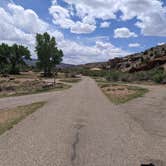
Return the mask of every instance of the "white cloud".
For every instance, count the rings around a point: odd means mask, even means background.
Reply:
[[[8,3],[5,9],[1,7],[0,8],[0,17],[1,15],[0,24],[0,43],[4,42],[5,43],[11,44],[16,43],[23,45],[28,46],[31,51],[32,55],[35,56],[34,50],[35,44],[35,37],[36,33],[43,33],[46,31],[50,33],[55,36],[59,41],[64,36],[59,32],[54,30],[49,27],[49,24],[40,19],[36,13],[32,10],[28,9],[29,10],[24,9],[22,6],[16,5],[13,3]]]
[[[20,6],[13,4],[9,3],[8,6],[9,11],[10,15],[11,17],[12,15],[12,23],[13,23],[15,27],[19,27],[20,28],[25,32],[30,33],[34,33],[46,31],[48,27],[48,24],[41,20],[38,16],[34,11],[29,9],[27,10]]]
[[[52,14],[53,18],[53,23],[60,26],[61,28],[70,29],[70,30],[72,33],[81,34],[91,33],[92,32],[96,29],[95,22],[90,19],[85,17],[81,23],[80,21],[74,22],[71,18],[71,12],[67,9],[63,7],[56,5],[52,5],[49,9],[50,14]]]
[[[99,62],[108,60],[113,58],[116,57],[127,55],[128,53],[121,49],[116,47],[110,43],[107,42],[97,41],[95,45],[91,46],[86,46],[73,41],[67,40],[65,40],[59,43],[59,47],[63,50],[65,55],[64,60],[65,63],[81,64],[85,63],[94,62],[100,61]]]
[[[123,14],[121,18],[125,21],[128,20],[129,20],[135,17],[137,18],[137,22],[135,25],[141,28],[141,33],[146,36],[166,36],[166,8],[164,5],[163,7],[163,2],[159,0],[123,0],[123,5],[121,5],[120,10],[121,10]]]
[[[64,0],[66,3],[74,5],[77,13],[77,16],[81,17],[79,18],[84,18],[85,16],[90,17],[96,19],[96,18],[99,19],[106,20],[111,19],[115,19],[116,17],[115,12],[119,9],[117,8],[119,3],[119,2],[115,0],[109,0],[105,1],[99,0],[86,0],[82,1],[70,0]]]
[[[166,44],[164,43],[166,42],[161,42],[157,44],[158,46]]]
[[[131,32],[128,28],[124,27],[120,28],[118,28],[114,30],[114,38],[126,38],[133,37],[137,37],[137,34],[133,32]]]
[[[108,28],[110,26],[110,22],[102,22],[100,25],[101,28]]]
[[[79,22],[77,22],[71,27],[71,31],[72,33],[81,34],[86,33],[90,33],[94,31],[96,27],[95,25],[86,24],[78,21]]]
[[[104,25],[104,23],[110,22],[110,19],[116,19],[116,11],[122,11],[121,20],[126,21],[135,18],[137,19],[136,24],[141,30],[142,34],[147,35],[162,36],[166,36],[166,15],[166,9],[163,5],[161,1],[155,0],[110,0],[105,1],[101,0],[86,0],[82,1],[72,0],[64,0],[70,5],[65,8],[58,5],[58,1],[54,0],[49,10],[50,13],[53,17],[53,22],[57,25],[59,25],[63,28],[70,29],[71,32],[76,34],[89,33],[93,32],[97,27],[96,20],[100,19]],[[36,33],[42,33],[46,31],[55,36],[59,47],[63,49],[65,55],[64,58],[64,62],[71,63],[77,63],[75,64],[97,61],[103,61],[107,60],[116,56],[122,56],[128,54],[123,50],[116,47],[107,41],[110,40],[101,39],[101,37],[92,38],[87,39],[86,42],[90,42],[94,45],[87,46],[81,37],[81,42],[77,42],[70,40],[65,39],[62,33],[54,29],[47,23],[42,20],[34,11],[29,9],[25,9],[21,6],[10,3],[5,9],[0,6],[0,42],[6,42],[10,44],[15,43],[15,42],[21,44],[28,46],[33,54],[34,56],[35,36]],[[137,37],[137,34],[124,27],[115,30],[115,37],[119,38]],[[73,16],[76,16],[78,20],[76,21],[72,20]],[[130,43],[132,48],[135,43]],[[94,40],[96,43],[94,44]],[[92,40],[93,42],[89,41]]]
[[[76,15],[80,18],[82,23],[83,18],[86,17],[93,20],[100,19],[104,21],[107,20],[112,19],[116,19],[116,13],[119,11],[123,12],[122,13],[121,18],[124,22],[131,19],[136,18],[137,21],[135,25],[141,29],[141,33],[146,36],[166,36],[166,5],[165,7],[162,0],[108,0],[107,1],[101,0],[84,0],[80,1],[74,0],[63,0],[67,3],[74,6],[76,10]]]
[[[52,5],[56,5],[57,4],[57,0],[52,0]]]
[[[31,10],[27,10],[20,6],[13,4],[9,4],[6,9],[0,7],[0,13],[1,17],[0,22],[0,43],[4,42],[10,44],[16,43],[28,46],[34,58],[35,56],[34,50],[35,44],[35,33],[37,32],[42,33],[46,31],[52,35],[55,36],[58,44],[58,47],[62,49],[64,53],[64,62],[76,64],[92,62],[97,61],[104,61],[114,57],[115,56],[122,56],[127,54],[126,52],[114,46],[110,43],[104,40],[109,40],[104,36],[99,36],[88,40],[97,41],[94,45],[88,46],[84,43],[80,43],[70,40],[65,39],[63,34],[60,32],[51,28],[51,26],[39,18],[35,12]],[[96,27],[89,27],[89,23],[94,20],[90,19],[85,19],[83,25],[82,22],[76,23],[79,28],[74,29],[76,33],[82,33],[86,31],[87,33]],[[68,13],[64,10],[61,14],[63,18],[63,16],[68,17]],[[15,18],[17,15],[20,20],[16,20]],[[21,15],[19,17],[18,13]]]
[[[3,8],[0,8],[0,13],[1,17],[0,22],[0,40],[6,41],[4,40],[10,41],[24,43],[29,44],[27,43],[32,43],[32,34],[30,34],[26,33],[16,26],[15,27],[15,23],[11,14],[10,16],[10,13],[7,13]]]
[[[53,23],[57,25],[59,25],[63,28],[66,28],[67,29],[73,26],[74,24],[74,23],[70,18],[70,14],[68,10],[62,7],[57,5],[54,5],[50,7],[49,10],[50,14],[52,14],[54,19],[53,18]]]
[[[129,47],[133,48],[134,47],[140,47],[140,44],[138,43],[131,43],[130,42]]]

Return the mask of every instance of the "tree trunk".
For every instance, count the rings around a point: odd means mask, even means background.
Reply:
[[[49,68],[45,68],[44,71],[44,77],[51,77],[52,75],[51,70]]]
[[[18,69],[15,63],[13,63],[10,70],[10,74],[19,74],[19,67]]]

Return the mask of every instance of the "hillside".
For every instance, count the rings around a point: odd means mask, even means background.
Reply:
[[[158,46],[154,47],[153,47],[144,51],[145,52],[138,53],[123,57],[117,58],[112,59],[107,62],[92,63],[86,64],[83,66],[86,68],[93,68],[95,67],[105,69],[113,69],[120,70],[124,72],[131,72],[140,71],[149,70],[156,67],[161,65],[166,64],[166,44]]]

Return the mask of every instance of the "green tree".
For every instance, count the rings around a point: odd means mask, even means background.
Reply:
[[[2,43],[0,46],[0,73],[6,73],[7,71],[7,66],[9,63],[10,48],[7,44]]]
[[[30,52],[27,47],[25,47],[21,45],[19,45],[15,44],[11,46],[10,55],[9,54],[10,68],[10,73],[13,74],[18,74],[20,70],[20,66],[22,65],[26,65],[24,59],[29,60],[31,59],[31,55]]]
[[[21,45],[14,44],[11,46],[10,46],[6,44],[2,43],[0,46],[0,73],[7,73],[14,74],[18,74],[20,70],[20,66],[23,65],[25,65],[24,59],[30,60],[30,52],[27,47],[25,47]]]
[[[54,37],[50,37],[50,36],[47,32],[43,34],[37,34],[36,37],[36,47],[35,51],[36,51],[38,57],[38,61],[37,65],[40,69],[44,70],[44,76],[51,76],[54,68],[55,68],[57,64],[58,64],[62,61],[63,53],[61,49],[60,51],[57,47],[57,44],[55,39]]]

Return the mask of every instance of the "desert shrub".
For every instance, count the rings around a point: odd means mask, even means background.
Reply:
[[[119,71],[113,70],[109,72],[108,72],[106,76],[106,80],[111,81],[121,81],[122,77],[124,73],[123,73]]]
[[[125,72],[125,73],[118,71],[114,71],[108,72],[106,76],[105,75],[106,80],[111,81],[121,81],[126,82],[143,81],[152,81],[158,83],[162,83],[165,79],[166,81],[166,73],[163,69],[159,67],[159,68],[154,69],[147,71],[142,71],[133,73],[129,73]]]
[[[133,73],[122,72],[117,70],[112,70],[110,71],[108,70],[92,71],[88,69],[82,68],[76,68],[68,70],[67,71],[68,74],[70,75],[69,73],[81,74],[86,76],[95,77],[102,77],[106,79],[108,81],[114,81],[112,82],[121,81],[126,82],[143,81],[152,81],[158,83],[162,83],[165,79],[166,81],[166,73],[163,68],[159,67],[156,68],[151,70],[146,71],[142,71]]]
[[[166,78],[166,72],[163,70],[159,69],[155,71],[152,77],[152,80],[157,83],[162,83]]]
[[[159,67],[160,68],[156,68],[148,71],[143,71],[135,73],[135,80],[138,81],[153,81],[157,83],[162,83],[162,82],[166,77],[166,72],[163,70],[165,69],[163,69]]]
[[[86,76],[97,77],[105,77],[108,72],[109,71],[104,70],[96,71],[92,71],[88,69],[81,69],[80,73]]]
[[[161,83],[164,79],[166,77],[163,77],[163,74],[157,74],[153,76],[153,81],[157,83]]]

